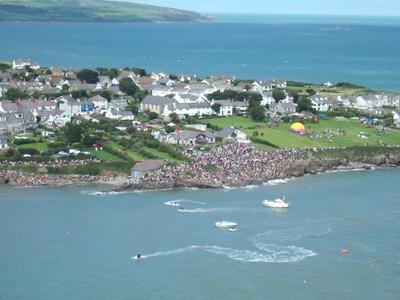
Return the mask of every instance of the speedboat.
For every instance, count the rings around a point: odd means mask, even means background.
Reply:
[[[168,201],[164,203],[165,205],[170,206],[179,207],[180,206],[178,202],[176,201]]]
[[[265,200],[261,203],[265,206],[273,208],[287,208],[289,207],[289,203],[285,201],[285,199],[283,196],[282,198],[278,198],[274,200]]]
[[[221,229],[234,229],[236,228],[238,224],[237,223],[223,220],[221,220],[217,222],[216,221],[215,226]]]
[[[138,254],[133,257],[131,258],[134,260],[139,260],[141,258],[141,254]]]

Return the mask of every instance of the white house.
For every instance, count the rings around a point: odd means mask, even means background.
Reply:
[[[283,80],[278,80],[275,79],[271,80],[264,80],[254,81],[252,84],[252,90],[257,92],[270,91],[274,88],[278,88],[285,89],[287,86],[287,82]]]
[[[317,95],[310,96],[310,99],[312,104],[312,108],[316,110],[317,111],[325,112],[330,110],[333,106],[333,102],[327,97],[323,96],[317,94]]]
[[[110,119],[117,120],[127,120],[131,121],[134,120],[134,116],[132,112],[128,111],[120,111],[112,109],[110,109],[105,113],[105,117]]]
[[[164,97],[168,95],[172,94],[172,88],[168,86],[160,85],[153,85],[155,86],[151,86],[151,92],[152,96],[155,96]]]
[[[107,110],[108,104],[108,100],[105,98],[99,95],[97,95],[88,99],[88,101],[94,103],[95,107],[97,111]]]
[[[392,112],[393,116],[394,124],[395,122],[396,127],[400,128],[400,109],[398,110],[396,110]]]
[[[377,95],[365,95],[363,96],[357,96],[356,99],[356,106],[360,108],[366,108],[381,107],[385,105],[387,105],[387,96]]]
[[[261,94],[263,98],[262,99],[260,103],[262,106],[269,105],[275,102],[275,100],[272,96],[272,92],[262,92]]]
[[[216,137],[222,138],[223,141],[227,142],[231,142],[235,141],[241,143],[245,143],[247,144],[251,142],[247,137],[247,135],[243,132],[239,130],[234,128],[235,127],[231,127],[229,128],[224,128],[216,133]]]
[[[33,63],[29,60],[17,59],[19,60],[13,60],[12,64],[12,68],[15,70],[21,70],[28,66],[29,67],[33,70],[37,70],[40,69],[40,65],[36,64],[38,63]]]
[[[221,105],[220,108],[219,112],[217,112],[217,115],[220,116],[231,116],[233,115],[233,111],[234,105],[232,100],[228,99],[229,100],[213,100],[211,101],[211,105],[217,104]]]

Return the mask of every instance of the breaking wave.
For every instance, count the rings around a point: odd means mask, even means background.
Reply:
[[[265,185],[274,185],[283,184],[288,182],[292,179],[286,178],[288,179],[277,179],[271,180],[265,183]]]

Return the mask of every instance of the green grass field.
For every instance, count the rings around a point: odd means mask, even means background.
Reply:
[[[146,158],[140,154],[132,150],[123,148],[122,146],[113,141],[107,141],[105,144],[110,147],[114,149],[125,153],[126,154],[135,161],[143,161],[147,159],[148,158]]]
[[[305,124],[306,132],[316,131],[321,132],[326,129],[341,129],[345,131],[345,135],[341,136],[335,136],[330,140],[326,137],[313,139],[306,135],[302,136],[294,134],[289,131],[290,124],[286,123],[282,123],[276,128],[270,128],[264,123],[257,123],[248,118],[238,117],[228,117],[224,118],[216,118],[204,120],[207,123],[222,127],[228,127],[233,126],[237,128],[241,128],[251,138],[256,130],[258,133],[258,138],[263,139],[281,148],[295,147],[296,148],[318,147],[341,146],[379,146],[381,143],[386,144],[396,145],[400,144],[400,130],[392,129],[383,133],[379,133],[375,128],[369,128],[361,124],[356,121],[332,119],[322,120],[317,124]],[[361,131],[370,133],[367,139],[363,139],[358,136]],[[257,144],[256,147],[267,149],[271,147]]]
[[[44,152],[48,151],[48,145],[45,143],[41,143],[37,142],[39,143],[33,143],[18,145],[17,148],[20,149],[35,149],[39,151],[40,152]]]
[[[95,157],[101,160],[106,161],[112,161],[110,162],[117,161],[122,161],[122,159],[106,151],[102,150],[97,151],[93,150],[88,151]]]
[[[256,126],[265,125],[265,123],[262,123],[256,122],[252,120],[248,117],[236,116],[230,116],[232,117],[228,117],[210,118],[201,120],[200,122],[204,124],[212,124],[212,125],[224,128],[233,126],[237,128],[243,128]]]
[[[150,147],[146,147],[145,145],[144,150],[145,150],[150,153],[159,158],[160,159],[170,161],[179,162],[181,161],[177,159],[172,157],[172,156],[165,152],[160,151],[156,149]]]

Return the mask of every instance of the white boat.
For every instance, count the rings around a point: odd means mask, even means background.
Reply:
[[[134,260],[139,260],[141,258],[141,254],[138,254],[133,257],[131,258]]]
[[[236,228],[238,224],[237,223],[223,220],[217,222],[216,221],[215,226],[221,229],[232,229]]]
[[[179,203],[180,202],[174,201],[168,201],[164,203],[165,205],[170,206],[178,207],[180,206]]]
[[[285,201],[285,199],[283,196],[282,198],[278,198],[274,200],[265,200],[261,203],[265,206],[273,208],[287,208],[289,207],[289,203]]]

